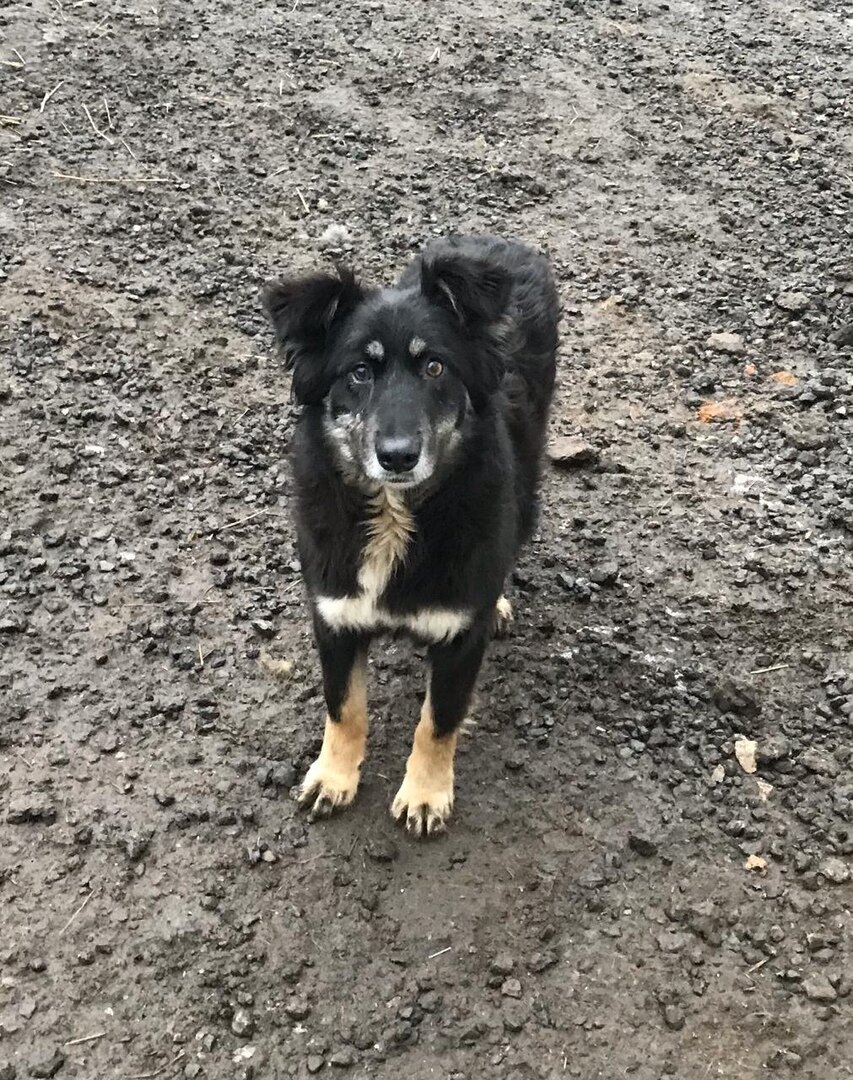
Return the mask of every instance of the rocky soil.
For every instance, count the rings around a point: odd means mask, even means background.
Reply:
[[[853,1076],[853,52],[847,0],[485,2],[280,0],[273,2],[11,0],[0,12],[0,1078],[301,1077],[747,1079],[773,1075],[832,1080]],[[387,817],[417,715],[423,669],[409,644],[390,641],[372,654],[372,748],[358,802],[342,817],[311,826],[288,796],[319,744],[322,704],[289,520],[289,389],[258,306],[258,287],[271,274],[342,260],[387,280],[430,234],[483,229],[522,236],[551,254],[565,305],[558,394],[542,527],[513,579],[514,631],[493,646],[459,764],[457,818],[445,839],[417,846]]]

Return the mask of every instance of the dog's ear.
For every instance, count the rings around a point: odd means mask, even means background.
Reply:
[[[468,356],[462,376],[475,409],[481,410],[500,385],[505,371],[504,357],[501,345],[501,332],[507,312],[511,288],[510,276],[500,267],[487,260],[452,253],[424,259],[421,270],[421,289],[427,299],[451,312],[474,347]]]
[[[262,292],[262,303],[284,350],[287,369],[293,369],[293,392],[298,404],[318,404],[326,393],[327,379],[325,359],[328,346],[346,318],[365,297],[365,292],[350,270],[339,269],[337,275],[323,274],[271,282]]]
[[[509,298],[511,283],[508,275],[502,268],[486,260],[453,253],[424,258],[421,270],[421,285],[423,293],[430,301],[451,311],[464,326],[472,329],[497,321],[505,312]]]

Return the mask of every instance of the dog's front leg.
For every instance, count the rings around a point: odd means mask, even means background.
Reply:
[[[365,755],[368,725],[366,691],[366,663],[369,638],[356,632],[331,630],[318,615],[315,619],[315,637],[321,662],[327,713],[323,742],[319,756],[309,769],[300,788],[299,799],[304,806],[310,807],[312,816],[323,816],[352,802],[358,787],[361,765]]]
[[[458,728],[466,714],[484,653],[489,626],[479,625],[447,643],[432,646],[428,652],[431,668],[429,684],[403,782],[392,804],[391,813],[398,821],[405,815],[407,831],[417,836],[433,835],[445,829],[454,803],[454,763]]]

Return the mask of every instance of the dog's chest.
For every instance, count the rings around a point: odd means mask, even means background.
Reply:
[[[388,630],[406,630],[419,637],[433,641],[445,640],[453,637],[468,626],[471,617],[470,612],[439,607],[423,607],[414,612],[403,614],[389,612],[380,602],[395,568],[404,560],[415,530],[415,524],[411,512],[399,494],[384,488],[371,502],[371,514],[367,526],[368,537],[358,574],[358,593],[353,596],[336,597],[322,596],[317,598],[317,609],[326,624],[333,628],[369,631]]]

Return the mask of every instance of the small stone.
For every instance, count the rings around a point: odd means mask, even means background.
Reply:
[[[758,745],[757,741],[741,736],[735,740],[734,747],[735,756],[743,771],[748,774],[754,774],[758,767],[756,762]]]
[[[628,844],[631,850],[644,857],[650,857],[655,856],[658,852],[658,846],[652,839],[645,834],[638,834],[633,832],[629,832],[628,837]]]
[[[30,1076],[37,1078],[49,1078],[55,1076],[65,1063],[66,1057],[62,1049],[54,1045],[42,1042],[38,1044],[30,1057],[29,1070]]]
[[[251,624],[257,635],[262,638],[267,639],[272,638],[276,632],[276,627],[271,621],[261,618],[257,618],[252,620]]]
[[[809,299],[807,295],[801,292],[782,292],[776,298],[776,305],[782,309],[794,313],[799,313],[805,311],[809,305]]]
[[[829,882],[838,885],[846,883],[850,879],[851,873],[848,864],[838,857],[833,856],[829,856],[819,865],[818,870]]]
[[[324,1060],[321,1056],[314,1054],[308,1056],[306,1063],[308,1073],[315,1074],[323,1068]]]
[[[331,1055],[329,1059],[331,1065],[340,1068],[347,1068],[356,1064],[358,1060],[358,1056],[353,1048],[347,1047]]]
[[[234,1034],[240,1037],[249,1037],[252,1033],[254,1029],[254,1020],[250,1012],[244,1009],[237,1009],[232,1018],[231,1025],[231,1029]]]
[[[522,989],[520,981],[516,978],[508,978],[503,983],[501,987],[501,992],[503,996],[516,999],[520,998],[522,994]]]
[[[491,972],[495,974],[505,975],[509,975],[512,971],[514,967],[514,959],[507,953],[503,952],[496,955],[492,961],[490,967]]]
[[[825,974],[817,972],[806,977],[802,983],[803,989],[807,997],[811,1000],[819,1002],[833,1002],[837,999],[837,995],[836,991]]]
[[[548,450],[549,458],[555,466],[562,468],[576,468],[597,463],[599,459],[599,453],[597,449],[580,437],[559,437],[551,443]]]
[[[721,333],[713,333],[707,338],[705,343],[706,347],[715,351],[733,355],[740,354],[746,350],[742,336],[735,333],[723,332]]]
[[[675,1031],[680,1030],[684,1027],[685,1019],[685,1015],[682,1009],[675,1005],[667,1005],[664,1010],[664,1022],[668,1028]]]

